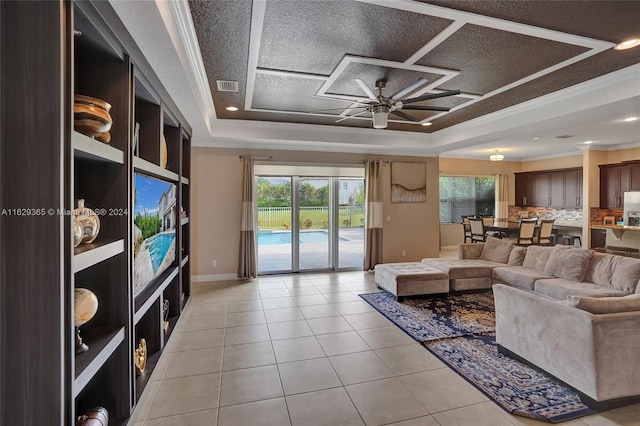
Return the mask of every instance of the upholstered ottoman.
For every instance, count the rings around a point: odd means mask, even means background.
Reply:
[[[379,264],[375,266],[375,281],[378,286],[395,295],[400,302],[404,297],[409,296],[444,293],[448,293],[449,289],[449,279],[448,275],[440,270],[418,262],[406,262],[400,263]]]

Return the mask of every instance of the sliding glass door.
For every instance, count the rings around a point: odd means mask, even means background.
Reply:
[[[362,178],[354,179],[331,177],[299,176],[274,176],[258,175],[257,180],[258,264],[258,274],[264,274],[345,269],[361,269],[363,265],[364,245],[364,182]]]

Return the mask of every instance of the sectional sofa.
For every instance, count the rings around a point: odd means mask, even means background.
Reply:
[[[526,249],[512,245],[507,241],[493,241],[490,237],[486,244],[463,244],[459,246],[459,259],[423,259],[421,263],[449,272],[451,290],[464,290],[493,287],[496,313],[496,340],[502,352],[522,359],[546,371],[569,385],[582,394],[584,402],[597,408],[605,408],[638,399],[640,390],[640,260],[563,246],[548,247],[532,246]]]

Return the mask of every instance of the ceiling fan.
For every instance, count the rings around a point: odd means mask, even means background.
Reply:
[[[421,78],[415,82],[397,92],[389,97],[384,96],[382,92],[385,87],[386,80],[378,80],[375,87],[378,91],[378,95],[361,79],[358,78],[353,80],[359,85],[369,98],[371,102],[361,102],[335,98],[333,99],[349,102],[360,106],[345,108],[347,110],[363,110],[344,117],[335,122],[339,122],[368,113],[372,113],[373,127],[379,129],[386,128],[388,123],[388,115],[393,114],[406,120],[414,122],[421,121],[402,111],[404,110],[450,111],[448,107],[416,105],[409,105],[411,104],[423,101],[461,94],[459,90],[444,91],[440,93],[430,94],[412,98],[402,99],[405,96],[427,83],[427,79]]]

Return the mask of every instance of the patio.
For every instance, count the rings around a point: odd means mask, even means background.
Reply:
[[[338,254],[339,258],[337,268],[342,269],[362,269],[364,253],[364,227],[341,228],[339,230]],[[292,243],[261,243],[260,232],[258,238],[258,274],[286,271],[292,271]],[[324,241],[299,242],[300,252],[299,261],[300,270],[326,270],[330,268],[329,249],[328,239]],[[327,232],[322,230],[300,231],[301,235],[306,232]],[[289,231],[277,231],[281,234],[290,233]]]

